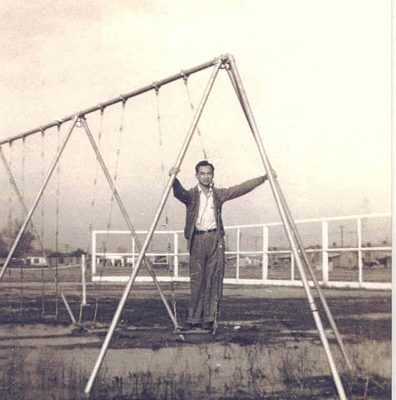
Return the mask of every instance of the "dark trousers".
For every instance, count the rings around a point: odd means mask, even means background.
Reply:
[[[188,322],[194,324],[205,322],[213,322],[218,311],[218,306],[222,296],[225,261],[224,248],[224,239],[219,237],[218,232],[211,232],[202,234],[194,234],[191,245],[190,252],[190,261],[189,265],[190,271],[190,279],[191,295],[188,318]]]

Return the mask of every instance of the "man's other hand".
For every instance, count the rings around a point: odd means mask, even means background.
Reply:
[[[175,175],[175,176],[180,172],[180,168],[173,166],[169,171],[169,176]]]

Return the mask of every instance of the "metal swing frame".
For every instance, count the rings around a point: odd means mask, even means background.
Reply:
[[[15,249],[28,224],[57,163],[77,123],[84,129],[87,135],[127,225],[131,233],[135,238],[140,253],[120,300],[90,376],[85,388],[85,393],[89,394],[102,363],[128,297],[142,263],[146,265],[151,275],[167,311],[177,330],[177,322],[162,292],[152,268],[145,255],[172,187],[176,174],[170,176],[144,242],[140,245],[130,219],[102,157],[86,121],[86,115],[127,99],[141,94],[213,66],[213,70],[196,111],[175,163],[176,171],[180,168],[210,93],[220,69],[225,69],[229,76],[257,146],[288,240],[299,271],[304,290],[325,352],[333,379],[340,399],[346,399],[345,393],[316,304],[311,292],[305,270],[306,268],[310,274],[338,343],[347,366],[351,368],[342,340],[323,294],[315,277],[308,258],[282,191],[277,177],[274,173],[267,155],[233,56],[227,54],[193,68],[181,72],[130,93],[88,109],[63,119],[61,123],[72,120],[72,125],[63,141],[32,206],[4,264],[0,274],[0,281],[3,276]],[[24,137],[60,124],[58,120],[45,126],[0,142],[0,149],[2,144]]]
[[[174,166],[179,170],[182,163],[204,107],[220,68],[226,69],[246,117],[259,151],[284,227],[299,270],[303,285],[314,320],[318,330],[321,341],[325,351],[336,388],[340,399],[346,399],[345,392],[331,352],[327,337],[306,277],[304,266],[314,276],[302,243],[276,176],[274,174],[266,153],[238,72],[234,58],[230,54],[214,60],[214,69],[199,106],[192,122]],[[129,279],[116,311],[85,389],[86,394],[90,393],[97,374],[103,361],[111,339],[135,279],[136,275],[160,217],[172,187],[176,174],[172,174],[169,179],[140,253],[135,267]],[[318,281],[314,278],[314,284],[320,294],[320,299],[324,305],[325,310],[334,332],[348,367],[351,367],[341,338],[323,294],[320,289]]]

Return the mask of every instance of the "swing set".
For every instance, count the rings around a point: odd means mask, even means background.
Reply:
[[[179,80],[183,80],[189,104],[193,117],[175,162],[174,170],[179,171],[195,132],[197,132],[201,143],[203,157],[207,160],[207,154],[203,144],[203,139],[198,125],[217,77],[221,71],[225,71],[248,123],[281,218],[291,250],[298,268],[305,294],[325,352],[333,379],[340,399],[347,399],[313,295],[307,277],[307,271],[311,278],[347,366],[352,369],[344,345],[323,293],[316,278],[311,264],[279,183],[269,160],[233,56],[227,54],[204,63],[105,102],[22,134],[0,141],[0,157],[25,215],[23,222],[0,271],[0,280],[2,280],[25,230],[30,227],[39,243],[44,258],[54,278],[56,289],[64,304],[72,322],[76,324],[76,319],[64,294],[64,290],[58,279],[58,262],[52,267],[45,252],[43,240],[45,234],[42,228],[41,233],[33,226],[32,217],[41,200],[41,218],[44,219],[44,193],[54,171],[57,175],[56,188],[56,218],[55,239],[57,252],[59,241],[59,198],[60,184],[59,177],[60,171],[59,162],[73,132],[80,128],[86,135],[95,154],[96,164],[91,205],[91,209],[95,208],[98,185],[98,172],[100,168],[111,191],[110,207],[107,225],[107,232],[111,230],[113,209],[116,203],[126,224],[135,244],[138,255],[122,294],[85,389],[85,393],[89,394],[104,359],[111,340],[137,276],[142,265],[147,269],[160,296],[161,300],[177,334],[182,335],[177,319],[173,283],[172,279],[172,305],[169,304],[160,286],[151,261],[146,255],[161,217],[165,213],[165,229],[169,223],[166,205],[177,172],[167,176],[163,159],[159,160],[165,183],[162,195],[144,241],[140,240],[117,187],[118,170],[121,139],[124,128],[124,116],[127,100],[153,90],[156,96],[158,137],[160,148],[163,144],[159,97],[160,88]],[[3,152],[3,146],[12,144],[21,139],[24,144],[28,136],[42,133],[42,158],[44,158],[44,131],[55,127],[58,132],[58,143],[56,153],[46,173],[41,169],[42,183],[29,210],[24,199],[24,177],[22,181],[22,190],[19,189],[12,172],[12,159],[7,160]],[[118,130],[118,144],[114,171],[112,175],[102,155],[101,144],[104,112],[107,107],[121,103],[121,120]],[[188,82],[190,76],[208,69],[212,70],[198,106],[194,107],[189,89]],[[100,112],[100,121],[99,134],[96,141],[87,120],[87,115]],[[60,129],[66,122],[70,124],[61,141]],[[97,295],[94,316],[96,320],[100,296]],[[91,215],[88,228],[92,234],[93,224]],[[101,281],[99,278],[98,290],[100,293]],[[79,322],[81,320],[82,310],[80,310]],[[103,252],[107,253],[106,244]]]

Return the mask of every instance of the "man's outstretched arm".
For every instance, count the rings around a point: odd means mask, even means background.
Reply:
[[[264,183],[268,179],[267,175],[251,179],[240,184],[228,188],[220,189],[220,194],[222,202],[228,201],[244,195],[248,193],[254,189],[258,186]],[[273,175],[276,177],[275,171],[272,171]]]

